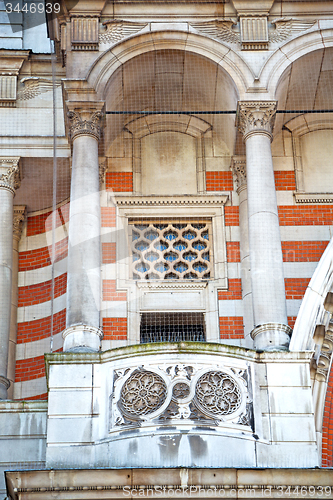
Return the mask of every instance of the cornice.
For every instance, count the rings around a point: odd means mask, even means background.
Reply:
[[[139,196],[115,196],[115,199],[118,206],[144,206],[148,207],[157,206],[155,207],[164,206],[189,206],[187,205],[196,206],[220,206],[228,201],[228,195],[215,196],[205,195],[198,196],[194,195],[193,196],[189,195],[187,196],[151,196],[147,197]]]
[[[333,193],[294,193],[294,196],[296,204],[333,204]]]

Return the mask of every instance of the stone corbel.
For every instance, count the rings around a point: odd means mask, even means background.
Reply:
[[[19,241],[21,237],[23,225],[23,223],[26,217],[26,206],[24,206],[14,205],[13,224],[13,238],[17,241]]]
[[[4,50],[0,50],[0,107],[16,107],[17,87],[17,78],[24,61],[29,57],[29,51],[11,51],[3,49]]]
[[[0,189],[6,189],[10,191],[15,195],[15,191],[20,187],[21,179],[20,157],[0,157]]]
[[[268,32],[268,14],[275,0],[260,0],[256,1],[242,0],[231,0],[237,12],[240,22],[242,50],[267,50],[269,41]]]
[[[235,185],[238,193],[243,189],[246,188],[247,183],[246,174],[246,157],[244,156],[234,156],[232,160],[231,167],[231,168],[233,175]]]

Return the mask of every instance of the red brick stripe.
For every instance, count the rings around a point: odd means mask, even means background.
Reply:
[[[294,171],[275,171],[274,173],[276,190],[292,190],[292,191],[296,190],[295,176]]]
[[[101,223],[102,227],[115,227],[116,225],[116,211],[115,207],[101,207]]]
[[[117,291],[116,288],[116,280],[103,280],[103,286],[102,284],[103,294],[103,301],[126,301],[127,299],[127,292],[125,291]]]
[[[244,332],[243,317],[231,316],[226,317],[219,317],[220,333],[220,339],[237,339],[244,338]]]
[[[51,261],[50,258],[52,249],[49,246],[33,250],[21,252],[19,254],[19,270],[20,272],[33,270],[45,267],[51,265]],[[56,257],[55,261],[57,262],[67,257],[68,249],[68,238],[65,238],[57,243],[56,243],[55,247]]]
[[[240,262],[240,243],[238,242],[228,242],[226,243],[227,251],[227,261],[230,262]]]
[[[103,318],[103,329],[104,335],[103,340],[127,340],[127,318]]]
[[[45,393],[43,394],[30,397],[28,397],[20,399],[18,400],[24,400],[22,401],[31,400],[48,400],[48,393]]]
[[[116,261],[116,243],[102,243],[102,263],[106,264],[111,263],[115,263]]]
[[[283,258],[284,262],[318,262],[320,259],[329,241],[283,241],[282,246]]]
[[[242,294],[241,279],[229,279],[228,282],[228,290],[222,290],[218,291],[218,299],[221,300],[241,300],[242,298]]]
[[[307,287],[310,281],[310,278],[285,278],[286,299],[302,299],[306,290]]]
[[[289,327],[293,329],[295,324],[296,318],[298,317],[294,316],[288,316],[288,325],[291,326]]]
[[[206,173],[206,191],[233,191],[233,180],[232,173],[228,171],[210,171]]]
[[[28,286],[20,287],[18,289],[18,306],[21,307],[28,306],[45,302],[51,300],[51,294],[52,280]],[[67,272],[58,277],[54,279],[54,299],[66,293],[67,279]]]
[[[38,215],[32,216],[27,218],[27,237],[43,233],[52,230],[52,211]],[[69,208],[70,204],[68,203],[57,209],[56,223],[56,227],[59,227],[69,221]]]
[[[17,343],[25,343],[34,341],[49,337],[50,336],[51,330],[51,316],[36,320],[18,323],[17,332]],[[53,319],[53,334],[59,333],[65,329],[66,325],[66,309],[54,314]]]
[[[31,380],[44,377],[45,373],[44,354],[43,355],[30,358],[23,360],[16,361],[15,382],[19,382]],[[62,352],[62,347],[61,349],[54,352]],[[33,397],[37,399],[37,395]]]
[[[226,206],[224,207],[225,217],[225,225],[228,226],[239,226],[239,207],[237,206]]]
[[[331,225],[333,222],[333,206],[322,206],[324,205],[312,206],[307,205],[305,206],[279,206],[278,209],[280,224],[282,226],[288,226],[317,225]]]
[[[133,191],[133,177],[132,172],[106,172],[106,190],[112,190],[118,192],[128,192]]]
[[[333,367],[331,367],[328,383],[325,401],[323,421],[322,436],[322,467],[333,467]]]

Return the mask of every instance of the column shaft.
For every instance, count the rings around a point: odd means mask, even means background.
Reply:
[[[248,201],[249,241],[254,322],[255,327],[251,334],[256,347],[264,349],[277,348],[287,348],[289,344],[289,335],[291,331],[287,324],[287,317],[282,252],[271,148],[272,130],[276,106],[273,102],[239,103],[239,114],[240,128],[243,133],[246,146],[246,158]]]
[[[88,127],[93,128],[94,123],[88,120],[83,120],[74,112],[71,117],[74,124],[72,131],[73,147],[69,233],[67,288],[66,330],[63,334],[64,340],[64,350],[99,350],[100,344],[101,332],[99,328],[100,324],[101,281],[100,212],[99,183],[98,140],[97,125],[95,132]]]

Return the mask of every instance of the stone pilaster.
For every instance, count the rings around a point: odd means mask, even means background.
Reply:
[[[1,319],[0,324],[0,399],[7,399],[7,393],[10,383],[8,376],[8,361],[9,343],[11,319],[11,299],[12,287],[13,265],[13,199],[15,194],[15,190],[19,188],[21,179],[20,172],[19,157],[0,157],[0,315]]]
[[[287,324],[287,318],[282,253],[272,157],[271,148],[272,133],[276,109],[276,101],[250,101],[238,103],[237,115],[238,127],[243,135],[246,146],[247,189],[248,199],[249,243],[254,322],[255,327],[251,334],[256,348],[265,349],[288,348],[291,330]]]
[[[69,228],[69,242],[68,261],[66,329],[63,333],[64,343],[64,350],[85,351],[95,351],[99,349],[102,335],[100,328],[101,277],[100,272],[101,261],[100,244],[100,215],[98,142],[101,136],[102,103],[89,103],[68,104],[69,133],[73,146],[71,192]]]
[[[240,235],[240,251],[241,269],[242,291],[242,297],[244,310],[244,314],[243,318],[244,322],[244,334],[246,342],[245,343],[247,347],[252,347],[253,343],[250,334],[254,327],[251,282],[249,244],[248,223],[247,192],[246,163],[246,158],[242,156],[234,156],[232,162],[231,167],[237,192],[239,196],[239,213]]]
[[[26,217],[26,206],[18,206],[14,205],[13,226],[13,254],[12,277],[11,311],[10,332],[9,342],[8,365],[8,378],[11,384],[8,391],[8,395],[11,400],[13,397],[13,385],[15,377],[16,350],[17,338],[17,318],[18,296],[18,271],[19,249],[19,240],[20,242],[24,222]]]

